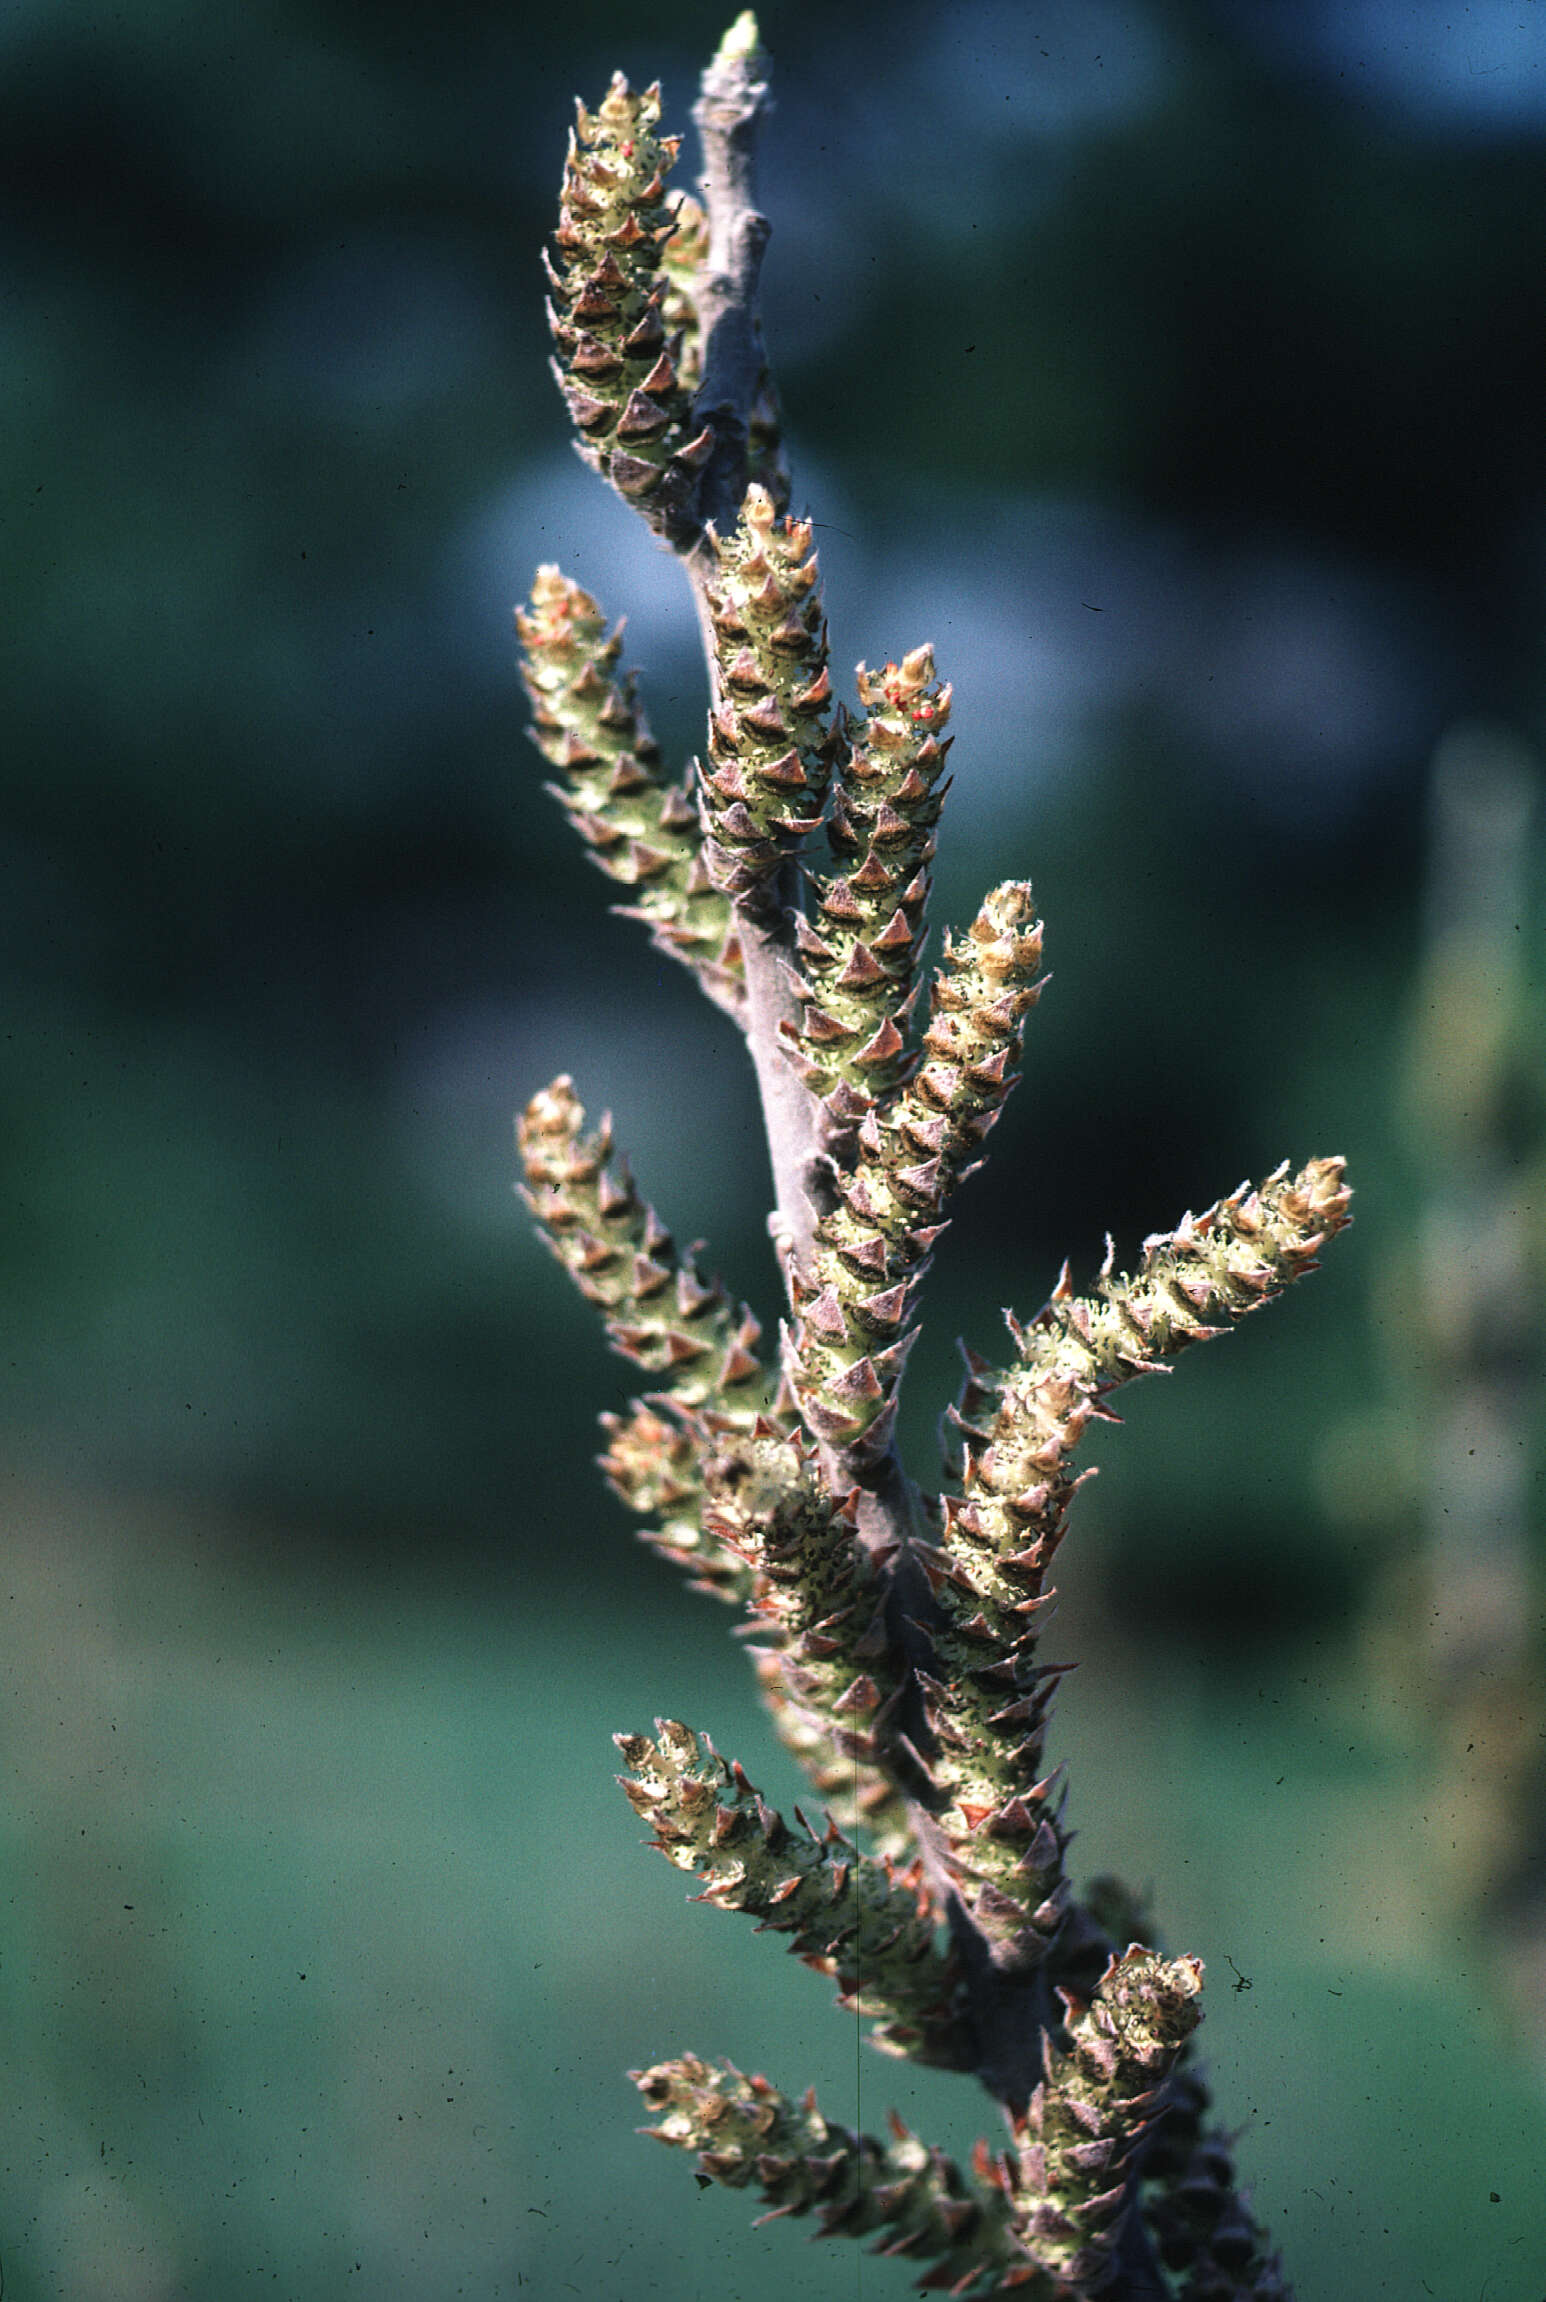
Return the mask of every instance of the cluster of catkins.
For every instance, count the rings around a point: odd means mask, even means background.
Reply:
[[[927,645],[858,678],[856,713],[834,699],[811,525],[789,515],[772,398],[763,378],[750,426],[749,481],[733,532],[692,531],[692,482],[714,445],[692,402],[701,361],[693,278],[708,246],[703,212],[664,190],[676,140],[659,136],[659,89],[634,93],[620,75],[571,140],[550,306],[559,375],[586,457],[676,545],[708,556],[703,591],[715,662],[706,756],[679,779],[668,774],[595,600],[555,567],[542,567],[518,623],[536,743],[557,773],[556,795],[636,916],[742,1030],[752,1029],[747,963],[772,945],[786,995],[778,1053],[803,1085],[816,1160],[808,1234],[784,1249],[790,1316],[778,1354],[639,1196],[605,1119],[592,1131],[567,1076],[535,1096],[518,1123],[527,1201],[549,1243],[652,1389],[605,1422],[607,1479],[663,1557],[745,1617],[763,1700],[828,1808],[823,1829],[780,1814],[706,1736],[672,1720],[619,1738],[627,1797],[705,1899],[783,1933],[885,2051],[978,2075],[1003,2101],[1012,2145],[963,2169],[895,2124],[888,2142],[845,2131],[762,2079],[685,2056],[634,2075],[663,2141],[696,2151],[701,2173],[925,2266],[922,2284],[971,2295],[1118,2293],[1135,2260],[1191,2302],[1286,2296],[1277,2262],[1244,2205],[1189,2053],[1203,1969],[1131,1939],[1142,1923],[1115,1881],[1071,1891],[1061,1784],[1043,1754],[1056,1669],[1036,1652],[1087,1431],[1116,1387],[1228,1328],[1302,1274],[1349,1213],[1340,1158],[1279,1171],[1147,1242],[1131,1274],[1107,1262],[1084,1296],[1065,1273],[998,1369],[969,1352],[943,1494],[921,1496],[897,1463],[894,1419],[922,1281],[957,1187],[974,1169],[1011,1085],[1040,981],[1042,928],[1023,880],[996,886],[923,984],[920,968],[952,703]],[[1033,2049],[1004,2059],[987,2016],[1016,2007]]]

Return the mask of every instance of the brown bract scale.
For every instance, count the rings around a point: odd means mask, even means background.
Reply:
[[[921,1063],[911,1077],[867,1114],[858,1128],[854,1169],[836,1178],[836,1204],[819,1219],[810,1265],[793,1276],[792,1291],[797,1320],[786,1354],[786,1370],[803,1419],[819,1441],[853,1453],[858,1464],[875,1461],[889,1449],[901,1373],[916,1330],[908,1325],[926,1265],[942,1229],[948,1195],[974,1167],[983,1142],[1013,1084],[1025,1018],[1040,993],[1041,932],[1027,884],[1008,881],[988,895],[965,938],[948,940],[934,983]]]
[[[933,2267],[917,2284],[976,2299],[1015,2289],[1023,2302],[1056,2302],[1052,2283],[1029,2262],[1012,2231],[1008,2196],[983,2158],[983,2173],[968,2176],[943,2152],[926,2146],[892,2113],[887,2143],[828,2122],[817,2108],[813,2089],[797,2102],[760,2075],[747,2076],[728,2063],[716,2069],[691,2054],[631,2074],[657,2124],[643,2130],[670,2146],[696,2151],[698,2172],[734,2190],[754,2186],[768,2205],[760,2221],[815,2212],[821,2235],[882,2233],[873,2252]]]
[[[658,83],[638,94],[618,72],[595,114],[580,104],[569,144],[556,240],[560,263],[547,266],[552,293],[547,312],[557,353],[553,368],[575,423],[581,455],[664,535],[679,542],[693,533],[692,498],[698,474],[712,453],[713,434],[705,428],[691,437],[691,404],[662,308],[668,290],[662,248],[673,228],[664,181],[678,154],[679,138],[659,136],[660,94]]]
[[[756,1917],[762,1927],[791,1935],[790,1949],[815,1971],[838,1979],[843,2011],[879,2021],[872,2042],[891,2054],[962,2068],[967,2050],[954,2015],[960,1976],[955,1958],[939,1944],[937,1921],[917,1861],[905,1869],[863,1855],[831,1822],[824,1833],[813,1832],[797,1808],[793,1828],[764,1800],[738,1764],[721,1759],[710,1741],[675,1721],[656,1720],[656,1738],[618,1734],[614,1739],[631,1771],[620,1782],[633,1807],[654,1828],[654,1846],[678,1868],[696,1873],[704,1889],[696,1899]]]
[[[621,650],[621,625],[609,635],[596,600],[551,564],[538,568],[528,608],[515,613],[522,654],[522,678],[533,708],[532,740],[565,780],[548,787],[564,806],[601,869],[635,894],[635,902],[617,909],[646,923],[657,946],[696,971],[705,990],[738,1021],[745,1012],[744,971],[740,942],[728,899],[708,877],[695,799],[688,785],[665,778],[660,754],[636,698],[634,679],[619,682],[613,675]]]
[[[1016,2147],[1001,2163],[1016,2233],[1034,2261],[1078,2291],[1097,2284],[1134,2198],[1132,2180],[1151,2121],[1164,2105],[1164,2086],[1199,2019],[1203,1969],[1195,1958],[1166,1961],[1136,1944],[1112,1961],[1087,2005],[1064,1996],[1066,2046],[1043,2039],[1044,2076],[1013,2125]]]
[[[734,534],[716,541],[716,564],[709,591],[719,698],[710,720],[708,762],[699,772],[708,832],[705,851],[715,883],[735,897],[755,893],[820,822],[832,769],[843,745],[841,715],[834,711],[811,523],[779,518],[769,489],[755,483],[748,489]]]
[[[925,645],[877,674],[858,668],[857,685],[867,717],[850,731],[850,748],[838,766],[826,833],[842,869],[833,877],[812,876],[812,916],[796,922],[804,1008],[799,1026],[783,1026],[791,1057],[838,1127],[853,1127],[904,1075],[912,1059],[906,1034],[924,933],[934,830],[947,786],[940,781],[951,739],[944,735],[952,691],[936,682],[932,650]]]

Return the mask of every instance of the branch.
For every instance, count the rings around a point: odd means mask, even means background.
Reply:
[[[607,1475],[652,1542],[703,1590],[747,1607],[761,1686],[778,1731],[819,1788],[868,1825],[874,1847],[776,1815],[741,1770],[680,1723],[621,1738],[627,1794],[667,1858],[838,1982],[844,2009],[879,2018],[876,2045],[974,2075],[1008,2114],[1014,2144],[995,2162],[980,2144],[967,2174],[893,2124],[890,2143],[837,2128],[766,2081],[685,2058],[634,2074],[664,2142],[698,2150],[700,2178],[760,2188],[774,2215],[820,2211],[822,2235],[880,2233],[879,2251],[931,2264],[922,2285],[1034,2302],[1161,2302],[1174,2267],[1190,2302],[1284,2302],[1280,2271],[1237,2195],[1227,2147],[1199,2122],[1206,2095],[1179,2067],[1199,2015],[1200,1962],[1148,1950],[1132,1898],[1109,1880],[1073,1897],[1059,1771],[1043,1771],[1055,1668],[1036,1658],[1083,1435],[1113,1389],[1235,1323],[1302,1274],[1349,1216],[1340,1158],[1277,1173],[1146,1243],[1137,1271],[1116,1276],[1111,1252],[1088,1298],[1064,1275],[999,1376],[970,1354],[950,1483],[937,1505],[919,1496],[895,1450],[896,1410],[920,1289],[955,1190],[975,1169],[1016,1073],[1024,1026],[1040,992],[1041,929],[1026,881],[998,885],[934,972],[921,1047],[914,1017],[951,703],[927,645],[859,680],[860,722],[834,700],[812,522],[793,517],[757,304],[768,226],[755,201],[756,139],[769,108],[766,61],[751,12],[740,15],[704,74],[693,117],[703,145],[702,204],[665,188],[680,140],[659,134],[660,92],[616,77],[596,114],[580,108],[565,173],[550,312],[558,375],[583,455],[674,550],[693,590],[711,694],[706,755],[670,783],[595,601],[553,568],[542,569],[520,627],[537,744],[563,779],[557,794],[601,865],[743,1031],[756,1072],[773,1176],[772,1229],[790,1301],[777,1367],[758,1358],[756,1321],[671,1240],[562,1077],[530,1103],[519,1128],[529,1204],[558,1258],[604,1315],[611,1344],[666,1385],[605,1420]],[[835,870],[811,867],[806,843],[824,828]]]
[[[694,594],[711,692],[711,718],[726,701],[710,597],[721,576],[715,532],[734,532],[747,490],[752,419],[770,398],[757,298],[762,257],[771,229],[755,202],[756,141],[771,100],[755,17],[747,10],[736,20],[704,73],[693,117],[702,148],[707,254],[691,285],[703,369],[690,428],[697,434],[712,429],[714,447],[700,475],[697,497],[699,532],[681,554]],[[769,1222],[783,1258],[805,1259],[815,1230],[810,1178],[822,1147],[815,1101],[783,1056],[783,1026],[797,1023],[800,1010],[788,968],[795,886],[787,865],[757,889],[736,896],[747,1006],[746,1035],[764,1113],[774,1182],[774,1210]]]
[[[747,10],[736,20],[704,73],[693,113],[705,163],[700,181],[708,223],[708,257],[693,286],[702,350],[703,375],[693,406],[693,430],[711,426],[715,444],[699,480],[699,520],[726,529],[735,521],[747,483],[750,423],[766,370],[757,299],[761,265],[771,226],[755,205],[756,138],[771,102],[755,16]]]

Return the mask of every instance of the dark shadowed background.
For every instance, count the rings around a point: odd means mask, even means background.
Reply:
[[[576,461],[547,365],[539,270],[574,96],[659,75],[679,129],[725,10],[487,4],[12,0],[0,23],[0,272],[4,1315],[3,1824],[0,2250],[7,2302],[669,2295],[677,2302],[904,2292],[903,2270],[774,2226],[638,2139],[625,2067],[695,2047],[878,2125],[889,2102],[959,2152],[993,2115],[971,2088],[862,2055],[818,1980],[683,1895],[613,1788],[610,1731],[684,1716],[793,1798],[723,1617],[645,1554],[591,1468],[596,1418],[629,1384],[511,1198],[513,1110],[560,1068],[616,1119],[643,1188],[771,1322],[764,1160],[748,1068],[724,1019],[618,920],[525,744],[509,612],[548,558],[625,616],[656,734],[685,761],[705,701],[686,588],[642,528]],[[1546,929],[1537,759],[1546,705],[1546,12],[1537,2],[986,0],[817,11],[771,0],[765,309],[801,507],[817,520],[837,674],[931,639],[957,698],[935,917],[963,921],[994,877],[1033,877],[1053,972],[989,1169],[963,1191],[909,1379],[909,1459],[928,1482],[959,1332],[990,1353],[1072,1256],[1076,1278],[1284,1157],[1349,1156],[1359,1224],[1290,1300],[1136,1398],[1078,1509],[1050,1651],[1083,1664],[1060,1698],[1081,1875],[1112,1867],[1152,1890],[1168,1945],[1203,1954],[1222,2111],[1303,2296],[1539,2302],[1546,2288],[1546,2011],[1540,1859],[1541,1415]],[[1508,1467],[1502,1536],[1464,1476],[1478,1449]],[[1444,972],[1457,904],[1474,966]]]

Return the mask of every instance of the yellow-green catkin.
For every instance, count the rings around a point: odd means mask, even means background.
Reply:
[[[887,1728],[901,1696],[907,1666],[888,1629],[885,1610],[887,1556],[874,1557],[855,1532],[856,1492],[834,1498],[819,1475],[810,1441],[764,1421],[749,1439],[732,1430],[720,1450],[703,1454],[704,1532],[717,1548],[741,1557],[755,1573],[750,1608],[758,1641],[751,1650],[757,1662],[772,1664],[763,1686],[784,1739],[841,1781],[855,1803],[868,1806],[872,1824],[891,1834],[901,1825],[900,1801],[883,1811],[875,1786],[884,1771]]]
[[[755,2187],[768,2206],[760,2221],[815,2212],[820,2236],[882,2234],[874,2251],[918,2266],[935,2265],[923,2283],[962,2296],[986,2297],[1010,2287],[1022,2290],[1021,2302],[1055,2302],[1052,2283],[1038,2274],[1013,2233],[1008,2195],[985,2164],[977,2177],[965,2174],[944,2152],[925,2145],[892,2113],[888,2142],[835,2125],[819,2112],[813,2089],[797,2102],[765,2078],[687,2055],[630,2074],[657,2124],[641,2130],[672,2147],[695,2151],[698,2173],[728,2188]]]
[[[857,1131],[855,1165],[835,1179],[836,1204],[819,1218],[809,1264],[792,1275],[796,1318],[787,1372],[803,1418],[815,1437],[864,1461],[878,1459],[891,1445],[898,1386],[916,1330],[909,1325],[921,1279],[944,1225],[946,1200],[977,1162],[984,1141],[1013,1083],[1025,1018],[1039,995],[1042,933],[1027,883],[1010,881],[989,893],[965,937],[947,940],[943,963],[936,972],[920,1062],[910,1077],[866,1115]]]
[[[1012,1968],[1039,1963],[1058,1928],[1067,1900],[1059,1774],[1045,1771],[1044,1745],[1052,1694],[1062,1671],[1037,1664],[1038,1628],[1054,1594],[1048,1576],[1078,1483],[1072,1458],[1107,1394],[1127,1379],[1166,1368],[1190,1343],[1216,1336],[1311,1269],[1325,1240],[1350,1220],[1342,1160],[1328,1157],[1290,1177],[1286,1165],[1254,1190],[1246,1186],[1171,1232],[1148,1240],[1137,1273],[1115,1278],[1111,1250],[1093,1297],[1075,1297],[1065,1268],[1051,1302],[1025,1326],[1009,1317],[1017,1357],[1000,1373],[969,1352],[967,1386],[951,1418],[962,1440],[936,1546],[917,1546],[936,1604],[935,1671],[923,1678],[939,1830],[960,1891],[1000,1964]]]
[[[910,1054],[905,1028],[915,997],[936,825],[946,786],[940,781],[951,740],[945,733],[952,691],[936,679],[932,650],[926,645],[875,673],[860,665],[856,681],[866,717],[850,731],[850,747],[838,766],[826,834],[841,870],[829,877],[812,874],[813,916],[796,920],[802,995],[801,1022],[783,1027],[792,1058],[839,1128],[858,1124],[905,1074]]]
[[[824,1804],[850,1835],[862,1831],[868,1852],[905,1862],[916,1852],[904,1795],[880,1761],[879,1738],[901,1668],[884,1631],[875,1565],[855,1539],[850,1514],[823,1497],[796,1436],[798,1422],[771,1397],[760,1406],[690,1413],[666,1401],[635,1401],[628,1413],[601,1416],[608,1443],[600,1464],[624,1506],[657,1522],[641,1529],[641,1539],[688,1577],[690,1589],[748,1609],[756,1642],[749,1650],[765,1705],[779,1737],[801,1765]]]
[[[746,1605],[754,1593],[755,1571],[743,1556],[718,1539],[704,1524],[705,1492],[700,1431],[674,1408],[667,1412],[645,1400],[636,1400],[625,1414],[605,1413],[600,1418],[607,1443],[598,1461],[614,1493],[627,1509],[655,1522],[639,1529],[640,1539],[685,1575],[693,1590],[731,1604]]]
[[[584,1112],[569,1075],[561,1075],[529,1102],[518,1123],[518,1141],[526,1178],[522,1194],[550,1247],[589,1300],[605,1313],[608,1337],[616,1351],[664,1380],[666,1388],[685,1406],[733,1405],[766,1375],[755,1348],[761,1330],[746,1306],[735,1308],[718,1280],[704,1280],[691,1253],[683,1256],[651,1207],[640,1198],[625,1163],[617,1157],[609,1115],[587,1136]]]
[[[843,746],[843,720],[833,706],[826,631],[810,522],[779,517],[769,489],[756,482],[747,490],[737,527],[718,542],[709,596],[720,698],[711,716],[707,762],[701,771],[709,867],[716,884],[734,896],[755,895],[820,821],[833,766]]]
[[[815,1971],[837,1979],[843,2011],[877,2020],[872,2042],[891,2054],[962,2068],[968,2045],[955,2020],[960,1974],[953,1952],[941,1944],[937,1917],[917,1861],[905,1868],[863,1855],[832,1823],[823,1834],[812,1830],[797,1809],[793,1827],[769,1806],[738,1764],[721,1758],[709,1740],[675,1721],[656,1720],[656,1736],[620,1735],[614,1738],[631,1773],[619,1779],[630,1802],[655,1831],[654,1844],[677,1868],[695,1873],[703,1885],[698,1899],[754,1916],[764,1928],[789,1934],[791,1950]]]
[[[1316,1158],[1292,1175],[1286,1161],[1257,1187],[1246,1183],[1198,1216],[1186,1215],[1174,1231],[1149,1237],[1136,1273],[1116,1276],[1111,1245],[1093,1297],[1074,1296],[1066,1269],[1050,1301],[1026,1330],[1014,1329],[1022,1363],[1053,1361],[1076,1368],[1101,1392],[1142,1373],[1160,1371],[1189,1345],[1221,1333],[1316,1268],[1319,1249],[1352,1219],[1343,1157]]]
[[[783,1670],[784,1657],[777,1648],[765,1648],[752,1657],[762,1699],[780,1741],[801,1766],[823,1804],[847,1835],[861,1841],[869,1852],[904,1862],[911,1857],[915,1841],[905,1797],[887,1770],[864,1761],[838,1745],[827,1720],[799,1702],[790,1692]]]
[[[1064,1992],[1066,2046],[1043,2041],[1044,2076],[1013,2125],[1015,2148],[1003,2161],[1014,2230],[1033,2261],[1061,2281],[1059,2292],[1078,2293],[1097,2286],[1134,2201],[1133,2177],[1153,2118],[1164,2102],[1163,2088],[1201,2015],[1202,1965],[1197,1959],[1164,1960],[1135,1944],[1111,1962],[1089,2001],[1083,2005]]]
[[[955,1491],[942,1496],[939,1544],[915,1546],[935,1602],[934,1669],[921,1674],[941,1845],[958,1889],[999,1966],[1009,1972],[1041,1963],[1059,1929],[1068,1901],[1060,1774],[1046,1771],[1043,1746],[1058,1670],[1037,1664],[1038,1623],[1053,1594],[1046,1575],[1064,1534],[1069,1502],[1078,1483],[1070,1460],[1094,1409],[1089,1390],[1056,1367],[991,1393],[971,1384],[956,1419],[967,1436]],[[997,1411],[987,1426],[965,1420],[991,1399]]]
[[[532,1099],[518,1120],[518,1141],[525,1177],[522,1193],[550,1248],[584,1293],[605,1315],[607,1336],[617,1351],[662,1380],[653,1402],[637,1400],[626,1417],[603,1417],[610,1442],[602,1462],[619,1497],[632,1509],[660,1513],[665,1524],[647,1538],[705,1588],[744,1604],[756,1579],[748,1563],[703,1528],[702,1428],[695,1413],[712,1409],[724,1429],[753,1429],[776,1386],[758,1354],[759,1326],[746,1306],[734,1307],[717,1279],[705,1280],[691,1254],[681,1255],[653,1210],[640,1198],[624,1163],[616,1159],[609,1118],[587,1136],[584,1110],[566,1074]]]
[[[552,295],[547,309],[557,357],[553,364],[586,460],[665,535],[676,541],[693,532],[692,497],[697,476],[713,451],[713,434],[706,427],[692,432],[690,393],[682,380],[662,309],[669,285],[663,252],[674,225],[664,181],[678,154],[680,138],[658,134],[661,104],[658,84],[636,93],[618,72],[594,114],[580,104],[569,144],[556,240],[560,263],[547,266]]]
[[[607,875],[636,893],[634,902],[618,909],[646,923],[657,946],[695,969],[707,993],[739,1020],[744,1010],[744,969],[729,898],[713,884],[706,868],[696,802],[690,786],[667,778],[630,678],[620,683],[613,675],[621,649],[621,626],[609,635],[597,601],[553,565],[543,565],[536,573],[529,606],[516,612],[523,680],[533,708],[532,740],[564,779],[552,789]]]

